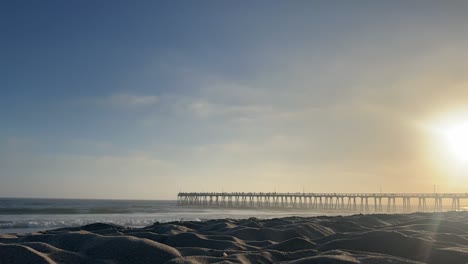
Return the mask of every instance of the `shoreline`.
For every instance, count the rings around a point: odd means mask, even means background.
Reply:
[[[468,258],[468,212],[445,212],[439,213],[384,214],[359,214],[344,216],[289,217],[266,219],[249,218],[245,219],[222,219],[158,223],[141,228],[131,228],[112,224],[96,223],[78,227],[61,228],[28,234],[0,234],[0,263],[196,263],[278,263],[446,263],[465,263]]]

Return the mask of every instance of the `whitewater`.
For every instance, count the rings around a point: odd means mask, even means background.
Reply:
[[[268,219],[277,217],[296,216],[341,215],[349,213],[339,212],[322,212],[288,209],[284,210],[262,209],[238,209],[216,208],[194,208],[177,206],[177,201],[147,200],[102,200],[80,199],[43,199],[21,198],[0,198],[0,233],[27,233],[58,228],[80,226],[98,222],[115,224],[130,227],[143,227],[158,222],[163,223],[175,221],[200,221],[212,219],[222,219],[226,218],[239,219],[254,217],[261,219]]]

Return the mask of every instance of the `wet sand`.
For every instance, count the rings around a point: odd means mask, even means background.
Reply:
[[[244,263],[432,263],[468,263],[468,212],[449,212],[447,213],[421,213],[385,215],[354,215],[350,216],[292,217],[263,220],[253,218],[240,220],[224,219],[195,222],[156,223],[150,226],[138,229],[99,223],[73,228],[64,228],[29,234],[0,235],[0,263]]]

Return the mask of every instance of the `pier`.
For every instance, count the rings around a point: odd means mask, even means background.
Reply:
[[[177,198],[177,205],[182,206],[211,207],[234,208],[288,208],[324,211],[330,210],[341,211],[372,212],[440,212],[445,210],[460,211],[460,199],[468,199],[468,193],[283,193],[271,192],[267,193],[259,192],[223,192],[219,193],[215,192],[179,192]]]

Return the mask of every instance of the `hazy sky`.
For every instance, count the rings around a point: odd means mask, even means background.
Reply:
[[[468,169],[453,160],[428,127],[456,116],[461,120],[468,106],[468,1],[114,1],[0,1],[0,196],[35,197],[174,199],[178,191],[242,191],[379,192],[431,192],[435,183],[440,191],[466,192],[468,184]]]

